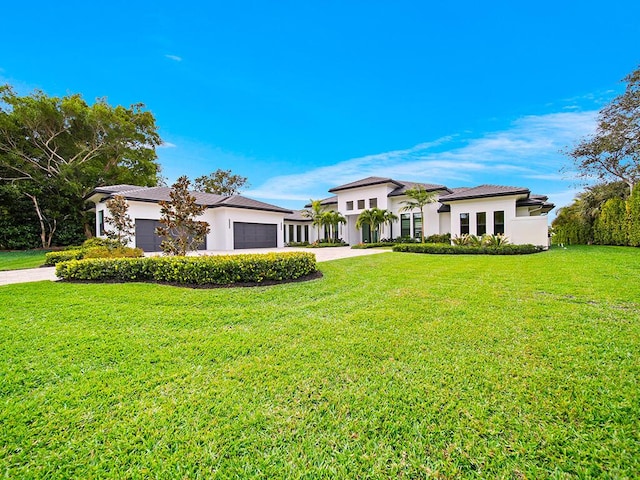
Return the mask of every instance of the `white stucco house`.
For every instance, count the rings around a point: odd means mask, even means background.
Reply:
[[[369,177],[329,189],[333,195],[320,201],[326,210],[336,210],[346,218],[347,223],[339,226],[338,237],[350,244],[372,241],[369,228],[356,229],[355,223],[362,210],[375,207],[393,212],[399,219],[390,225],[381,226],[380,238],[420,237],[420,226],[424,220],[425,236],[449,233],[453,236],[465,234],[504,234],[512,244],[532,244],[548,247],[548,231],[546,214],[554,208],[545,195],[533,195],[527,188],[492,185],[451,189],[443,185],[402,181],[380,177]],[[200,219],[209,223],[211,229],[202,248],[208,250],[238,250],[252,248],[278,248],[294,242],[313,242],[328,235],[324,230],[319,231],[300,211],[293,211],[238,195],[224,196],[193,192],[198,203],[208,207]],[[135,223],[135,236],[131,241],[131,246],[137,246],[146,251],[159,251],[161,239],[154,233],[161,215],[159,201],[170,201],[169,187],[143,187],[131,185],[97,187],[87,199],[95,204],[97,236],[104,236],[105,220],[109,214],[105,202],[117,194],[125,197],[129,205],[129,214]],[[409,199],[404,192],[419,185],[436,194],[438,201],[425,207],[425,219],[418,209],[408,212],[402,211],[403,201]]]
[[[354,244],[371,241],[371,234],[366,226],[360,230],[356,229],[356,220],[363,210],[375,207],[393,212],[399,219],[390,225],[381,226],[380,238],[414,237],[419,239],[421,225],[423,221],[421,212],[417,209],[410,212],[401,211],[407,198],[405,191],[419,185],[428,191],[436,193],[438,201],[425,207],[425,236],[448,233],[452,235],[472,234],[480,236],[484,234],[504,234],[512,244],[532,244],[548,247],[548,230],[547,213],[555,207],[548,202],[546,196],[532,194],[527,188],[491,185],[451,189],[443,185],[402,181],[380,177],[368,177],[328,190],[335,195],[320,201],[326,210],[337,210],[346,218],[347,223],[339,226],[339,238],[350,244]],[[317,240],[316,228],[304,229],[312,222],[299,215],[295,216],[285,217],[285,242],[313,241]],[[323,230],[320,235],[323,239],[326,234]]]
[[[202,246],[203,250],[228,250],[258,248],[275,248],[284,246],[284,217],[294,213],[290,210],[238,195],[224,196],[198,192],[192,192],[198,204],[207,206],[206,212],[198,219],[208,222],[211,230]],[[170,187],[143,187],[131,185],[116,185],[97,188],[86,198],[95,204],[96,218],[96,236],[104,236],[105,228],[105,221],[109,214],[105,203],[116,194],[126,198],[129,206],[128,215],[135,221],[135,236],[129,245],[138,247],[148,252],[159,251],[162,239],[154,233],[161,217],[159,201],[170,201]]]

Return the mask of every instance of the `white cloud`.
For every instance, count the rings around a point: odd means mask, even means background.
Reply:
[[[332,187],[369,176],[377,176],[444,184],[451,187],[487,183],[499,183],[517,186],[528,186],[536,192],[543,193],[549,188],[541,189],[537,184],[547,187],[544,182],[564,180],[559,170],[568,160],[560,151],[572,145],[580,138],[594,131],[596,111],[582,112],[566,112],[526,116],[516,120],[508,129],[488,133],[479,138],[465,138],[459,135],[444,137],[433,142],[422,143],[407,149],[387,152],[346,160],[332,165],[320,167],[298,174],[275,176],[246,193],[250,196],[271,200],[305,200],[328,196],[327,190]]]
[[[169,142],[163,141],[161,145],[158,146],[158,148],[176,148],[177,146],[176,144]]]
[[[181,62],[182,61],[182,57],[175,55],[169,54],[165,54],[164,57],[177,62]]]

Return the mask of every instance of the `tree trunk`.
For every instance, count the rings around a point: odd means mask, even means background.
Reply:
[[[41,231],[40,235],[42,248],[48,248],[47,242],[47,238],[46,229],[44,218],[40,209],[36,196],[25,193],[26,196],[32,200],[36,212],[39,220]]]

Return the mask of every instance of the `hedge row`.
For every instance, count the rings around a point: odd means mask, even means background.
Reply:
[[[404,252],[434,254],[474,254],[497,255],[513,255],[530,254],[540,252],[545,250],[541,247],[529,244],[521,245],[512,245],[510,244],[497,247],[481,246],[460,246],[445,244],[401,244],[393,247],[393,252]]]
[[[376,242],[374,243],[361,243],[351,246],[351,249],[364,249],[375,248],[395,246],[397,244],[394,242]]]
[[[137,248],[124,247],[120,246],[115,248],[102,246],[87,248],[81,247],[60,251],[50,252],[45,255],[45,266],[54,266],[61,262],[72,260],[79,260],[85,258],[121,258],[126,257],[130,258],[141,257],[145,254],[141,249]]]
[[[60,263],[56,266],[56,275],[65,280],[88,281],[146,281],[163,282],[192,285],[226,285],[238,283],[261,283],[267,281],[280,281],[297,279],[317,272],[315,255],[307,252],[287,252],[281,253],[187,257],[158,257],[72,260]]]

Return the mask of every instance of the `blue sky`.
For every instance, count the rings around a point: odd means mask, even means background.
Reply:
[[[0,48],[0,83],[11,83],[23,95],[38,87],[53,96],[80,92],[88,101],[105,96],[111,104],[143,103],[155,114],[165,146],[157,150],[164,174],[171,182],[183,173],[193,178],[223,167],[250,178],[246,196],[298,209],[310,198],[326,198],[328,188],[371,175],[444,184],[451,187],[490,183],[528,187],[536,193],[547,194],[559,207],[570,202],[578,188],[575,181],[558,170],[570,162],[560,151],[593,131],[596,112],[625,87],[620,80],[640,64],[640,1],[437,2],[419,1],[271,1],[183,2],[16,2],[3,6],[3,44]]]

